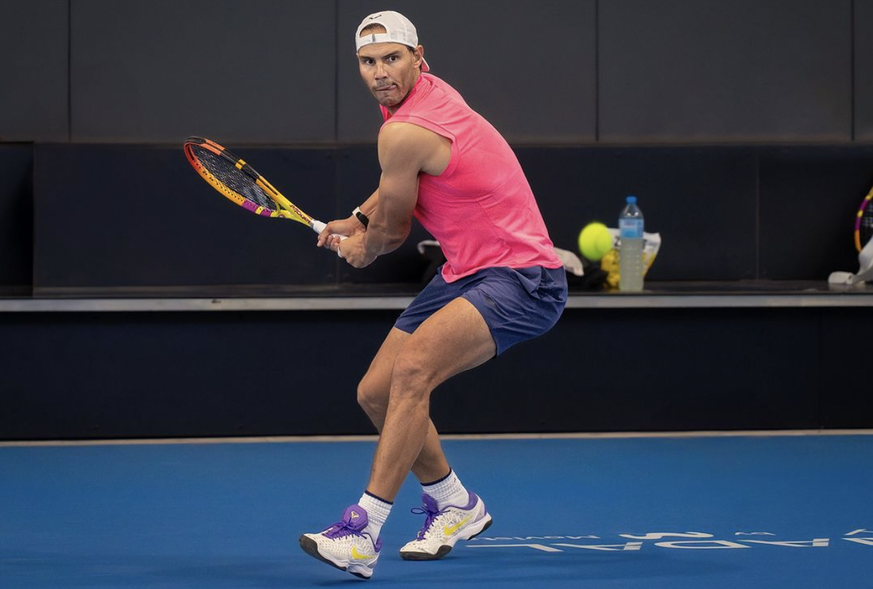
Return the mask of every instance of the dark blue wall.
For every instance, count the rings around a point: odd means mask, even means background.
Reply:
[[[103,0],[4,0],[0,14],[0,223],[0,295],[262,296],[347,290],[414,292],[427,266],[414,247],[426,235],[419,227],[402,249],[359,272],[314,247],[314,234],[292,223],[248,216],[213,192],[186,164],[180,145],[188,135],[206,135],[239,152],[295,202],[319,218],[346,215],[375,189],[380,175],[374,147],[381,116],[355,70],[352,33],[362,16],[386,6],[360,0],[158,0],[142,3]],[[613,224],[625,194],[639,196],[649,230],[661,232],[665,243],[649,279],[669,281],[763,279],[824,281],[830,271],[857,269],[851,233],[858,204],[873,183],[873,35],[873,2],[866,0],[513,0],[496,2],[397,0],[392,5],[416,22],[433,72],[453,84],[516,148],[557,246],[574,250],[578,229],[593,219]],[[0,318],[0,438],[90,437],[320,433],[366,433],[372,431],[354,404],[354,385],[397,313],[157,313],[3,314]],[[852,309],[570,310],[549,335],[446,385],[433,404],[436,423],[448,431],[521,431],[869,427],[872,407],[863,387],[827,387],[828,377],[863,365],[869,306]],[[641,358],[636,380],[619,381],[623,370],[612,335],[620,326],[660,346]],[[345,365],[313,348],[313,332],[345,342]],[[337,379],[330,396],[311,397],[322,373]],[[281,350],[295,361],[285,366],[265,350]],[[288,379],[296,365],[308,368],[308,377]]]
[[[866,32],[873,29],[873,8],[867,0],[509,0],[498,2],[399,0],[391,5],[415,21],[434,72],[457,86],[471,103],[517,144],[745,142],[849,142],[873,140],[873,42]],[[191,134],[210,135],[228,144],[373,142],[379,123],[378,112],[357,76],[352,37],[359,20],[381,5],[361,0],[155,0],[145,3],[104,0],[4,0],[0,28],[0,49],[6,58],[0,65],[0,141],[176,142]]]
[[[873,28],[872,3],[858,0],[567,0],[484,2],[406,0],[394,4],[416,22],[434,72],[452,82],[517,148],[558,246],[573,250],[578,229],[594,218],[612,224],[625,194],[638,194],[651,231],[662,232],[665,248],[650,278],[668,280],[763,278],[820,280],[834,269],[854,269],[850,234],[856,205],[873,183],[873,43],[864,32]],[[0,81],[0,230],[0,287],[50,292],[59,288],[130,287],[416,282],[424,265],[413,244],[426,236],[420,229],[399,253],[360,273],[322,255],[293,255],[294,263],[276,264],[264,251],[300,252],[312,242],[310,234],[244,217],[212,200],[175,151],[188,134],[206,135],[244,154],[294,201],[322,219],[345,214],[369,195],[379,180],[374,145],[380,122],[379,111],[358,77],[353,54],[353,30],[374,5],[360,0],[155,1],[143,4],[105,0],[6,0],[0,24]],[[10,141],[36,141],[32,155]]]
[[[23,144],[0,144],[0,293],[30,294],[32,284],[33,244],[33,149],[31,145]]]
[[[432,396],[433,421],[445,433],[487,432],[646,431],[871,427],[873,399],[863,386],[834,386],[834,376],[848,374],[866,361],[866,334],[857,325],[869,317],[869,308],[761,309],[568,309],[556,327],[542,338],[510,349],[501,357],[445,383]],[[375,434],[355,400],[356,386],[398,311],[360,312],[41,313],[6,316],[0,323],[0,356],[17,368],[6,373],[0,403],[0,439],[52,439],[253,435]],[[630,368],[617,335],[620,331],[644,343]],[[328,334],[333,346],[313,345],[318,333]],[[50,348],[54,369],[46,370],[45,355]]]
[[[558,246],[573,250],[578,228],[594,218],[612,224],[625,194],[638,194],[651,230],[662,232],[665,248],[650,278],[668,280],[763,278],[822,280],[833,269],[854,269],[850,237],[855,207],[873,182],[873,43],[864,32],[873,28],[872,3],[858,0],[567,0],[483,2],[405,0],[394,4],[416,22],[434,72],[452,82],[517,148]],[[204,189],[174,151],[191,133],[208,136],[254,159],[259,169],[294,200],[320,218],[344,215],[367,197],[379,181],[373,146],[380,122],[378,110],[358,76],[353,55],[353,30],[374,5],[360,0],[155,1],[143,4],[105,0],[6,0],[0,24],[0,74],[0,226],[1,230],[0,286],[49,292],[58,288],[329,284],[336,282],[415,282],[423,269],[413,243],[427,236],[419,230],[399,253],[361,273],[320,255],[295,255],[293,265],[251,253],[275,250],[298,252],[313,240],[302,232],[244,217],[204,197]],[[36,141],[31,158],[10,141]]]
[[[667,281],[764,279],[824,281],[833,270],[854,270],[858,265],[851,235],[858,201],[873,182],[873,146],[847,146],[524,147],[516,148],[557,247],[574,250],[580,226],[598,219],[615,226],[623,194],[638,194],[650,230],[661,232],[664,242],[649,279]],[[179,146],[38,145],[35,150],[35,210],[34,285],[35,294],[99,294],[124,289],[161,295],[160,287],[187,288],[209,295],[229,286],[269,289],[281,286],[420,282],[428,264],[417,252],[416,243],[429,236],[418,226],[401,249],[381,258],[364,270],[353,269],[326,250],[315,249],[315,234],[300,224],[250,215],[219,195],[191,170]],[[346,215],[378,184],[378,161],[373,147],[327,148],[243,148],[238,152],[299,206],[320,218]],[[20,193],[11,212],[23,222],[2,238],[18,245],[5,255],[7,271],[24,277],[19,260],[29,259],[26,196]],[[26,190],[27,160],[13,168],[22,191]]]

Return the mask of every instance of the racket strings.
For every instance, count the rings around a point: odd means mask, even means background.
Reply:
[[[261,187],[257,185],[254,179],[237,168],[226,159],[206,149],[196,146],[191,147],[197,159],[206,170],[220,183],[243,198],[250,201],[258,206],[271,211],[278,211],[279,207],[274,200],[267,195]]]

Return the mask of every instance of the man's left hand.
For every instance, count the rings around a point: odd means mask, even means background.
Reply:
[[[337,242],[335,247],[331,247],[334,251],[338,251],[340,257],[344,259],[347,263],[356,268],[363,268],[369,265],[375,260],[376,256],[371,254],[367,253],[364,247],[364,234],[358,234],[347,239]]]

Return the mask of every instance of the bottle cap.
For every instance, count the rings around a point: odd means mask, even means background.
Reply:
[[[627,204],[636,204],[637,202],[637,197],[635,196],[627,196],[626,200]]]

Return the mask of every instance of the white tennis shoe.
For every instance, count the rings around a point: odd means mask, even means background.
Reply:
[[[426,522],[415,539],[405,545],[400,551],[401,557],[406,560],[437,560],[448,554],[459,540],[470,540],[486,530],[492,524],[492,517],[487,511],[483,501],[476,495],[470,491],[468,504],[464,506],[448,506],[440,510],[435,499],[427,494],[422,495],[423,507],[412,509],[413,513],[426,515]]]
[[[356,504],[345,509],[342,520],[319,533],[309,533],[301,535],[299,539],[301,548],[308,554],[326,563],[364,579],[369,579],[378,560],[382,545],[381,539],[374,541],[369,533],[363,532],[368,523],[368,515],[364,509]]]

